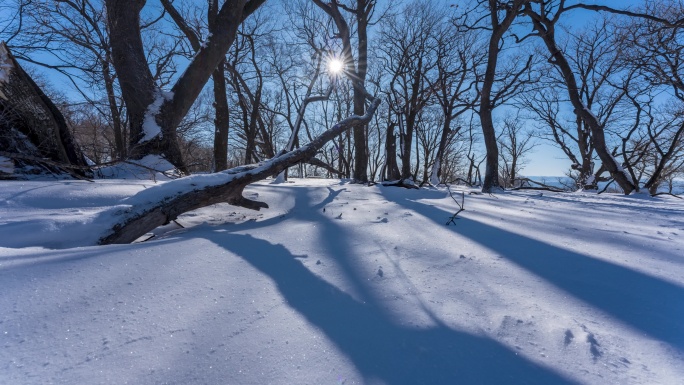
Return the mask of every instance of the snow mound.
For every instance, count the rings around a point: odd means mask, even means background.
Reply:
[[[292,180],[287,184],[258,183],[247,188],[244,195],[267,202],[271,208],[258,213],[222,204],[187,213],[177,219],[179,225],[157,231],[155,238],[139,244],[92,247],[71,247],[94,229],[70,226],[126,202],[126,198],[142,190],[164,189],[164,183],[129,180],[0,182],[0,384],[86,383],[373,384],[676,384],[684,377],[684,203],[675,198],[519,192],[490,195],[465,195],[465,209],[451,227],[443,224],[458,209],[445,188],[411,189],[351,184],[336,180]],[[45,249],[58,242],[61,250]]]

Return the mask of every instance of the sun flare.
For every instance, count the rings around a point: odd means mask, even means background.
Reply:
[[[328,64],[329,70],[332,73],[338,73],[342,72],[344,65],[342,61],[338,59],[331,59]]]

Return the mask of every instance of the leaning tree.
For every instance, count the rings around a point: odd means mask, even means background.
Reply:
[[[106,0],[113,63],[119,77],[122,95],[126,105],[130,123],[130,136],[135,143],[130,150],[133,157],[151,153],[159,153],[183,172],[187,172],[177,140],[176,129],[195,101],[214,71],[223,59],[236,36],[238,28],[242,21],[262,5],[266,0],[229,0],[224,3],[214,16],[212,35],[201,46],[183,74],[177,80],[169,92],[164,92],[156,85],[148,64],[141,34],[141,13],[146,1]]]
[[[112,45],[113,61],[120,79],[123,97],[126,103],[131,124],[131,135],[136,135],[139,142],[138,151],[158,150],[169,160],[184,171],[184,166],[176,140],[175,129],[189,109],[235,39],[239,25],[266,0],[227,0],[216,13],[211,37],[202,44],[186,70],[168,93],[157,88],[149,72],[140,31],[140,13],[146,1],[106,0]],[[355,115],[341,121],[305,146],[257,164],[242,166],[214,174],[189,176],[147,189],[128,199],[124,207],[114,207],[100,214],[93,222],[104,229],[99,235],[98,244],[123,243],[130,242],[149,231],[174,219],[182,213],[213,204],[223,202],[257,210],[268,205],[244,198],[241,194],[247,185],[276,174],[295,164],[311,159],[329,141],[346,130],[367,124],[380,103],[379,99],[371,97],[360,84],[355,90],[362,94],[365,101],[370,101],[364,116]]]

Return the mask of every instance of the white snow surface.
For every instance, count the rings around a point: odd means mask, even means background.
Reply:
[[[159,181],[169,181],[169,175],[177,175],[176,170],[174,166],[160,155],[148,155],[138,160],[129,160],[125,163],[120,163],[115,165],[99,168],[97,172],[100,177],[108,179],[134,179]]]
[[[129,196],[144,190],[163,191],[166,183],[140,180],[57,181],[0,181],[0,384],[588,384],[680,384],[684,375],[684,201],[670,196],[657,197],[525,192],[471,195],[465,189],[465,209],[453,225],[444,225],[458,208],[444,188],[414,190],[379,186],[367,187],[336,180],[294,180],[287,184],[256,183],[245,190],[246,197],[267,202],[271,208],[257,212],[222,204],[183,214],[177,223],[156,230],[153,240],[129,245],[76,247],[101,233],[92,220],[113,207],[130,204]]]

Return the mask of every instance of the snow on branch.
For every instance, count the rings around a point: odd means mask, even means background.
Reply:
[[[213,204],[225,202],[234,205],[257,210],[268,207],[266,203],[253,201],[243,197],[242,192],[247,185],[262,180],[298,163],[311,159],[328,142],[340,134],[357,125],[368,124],[380,104],[380,99],[373,98],[365,115],[361,116],[351,116],[339,122],[305,146],[256,164],[242,166],[212,174],[193,175],[148,188],[124,200],[121,205],[115,206],[99,214],[91,225],[107,230],[102,232],[103,236],[96,242],[100,244],[129,243],[157,227],[174,220],[183,213]]]
[[[155,101],[149,106],[144,116],[143,127],[144,136],[141,140],[141,142],[150,141],[162,133],[161,127],[159,125],[156,120],[156,116],[160,113],[160,109],[164,102],[169,101],[173,99],[173,92],[169,92],[158,90]]]

